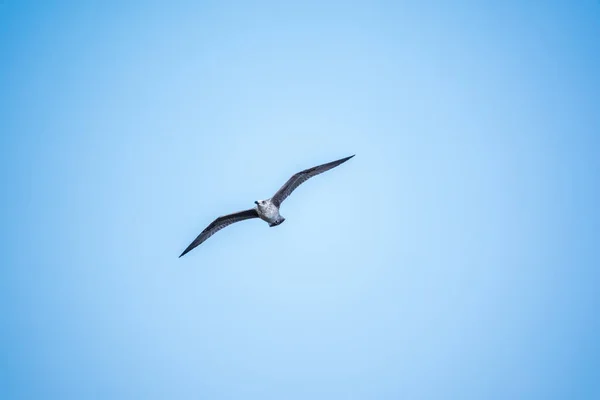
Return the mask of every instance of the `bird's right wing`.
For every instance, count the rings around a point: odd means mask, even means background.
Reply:
[[[202,243],[215,233],[229,225],[234,223],[248,219],[257,218],[259,217],[257,212],[254,208],[222,216],[221,216],[216,219],[200,233],[197,237],[183,252],[179,257],[181,257]]]
[[[354,155],[304,170],[293,175],[275,194],[271,199],[271,200],[278,208],[284,200],[301,184],[310,178],[327,171],[345,162],[354,156]]]

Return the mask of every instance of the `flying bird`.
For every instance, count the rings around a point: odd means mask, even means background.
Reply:
[[[282,202],[300,185],[310,178],[329,170],[345,162],[355,155],[344,158],[304,170],[295,174],[269,199],[255,201],[255,207],[250,209],[218,217],[201,232],[196,238],[183,252],[179,257],[181,257],[189,252],[220,230],[234,223],[249,219],[259,218],[267,222],[271,228],[285,222],[285,218],[280,215],[279,209]]]

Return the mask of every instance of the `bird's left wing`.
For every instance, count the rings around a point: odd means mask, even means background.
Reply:
[[[200,233],[197,237],[183,252],[179,257],[181,257],[202,243],[215,233],[229,225],[247,219],[258,218],[258,212],[254,209],[249,209],[243,211],[221,216],[216,219]]]

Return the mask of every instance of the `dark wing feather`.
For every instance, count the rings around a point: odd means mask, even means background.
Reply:
[[[196,239],[187,247],[179,257],[181,257],[202,243],[215,233],[229,225],[244,220],[254,218],[258,218],[258,212],[254,209],[249,209],[244,211],[243,211],[221,216],[216,219],[198,235]]]
[[[355,156],[353,155],[348,157],[314,167],[304,170],[293,175],[276,193],[271,200],[278,208],[284,200],[301,184],[310,178],[329,170],[345,162]]]

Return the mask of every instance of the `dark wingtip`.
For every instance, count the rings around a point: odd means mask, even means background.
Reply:
[[[177,258],[180,258],[186,254],[191,250],[189,249],[184,250],[183,253]]]

